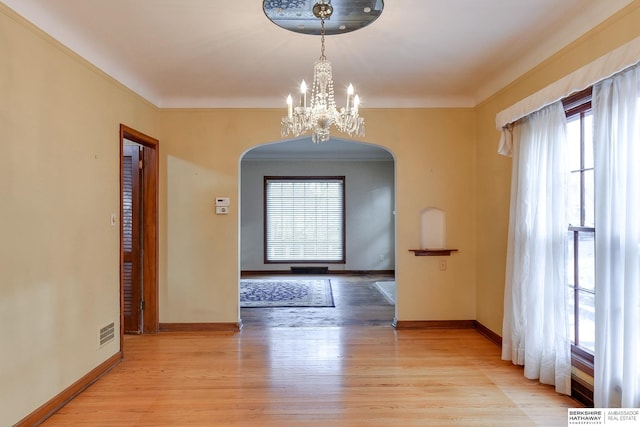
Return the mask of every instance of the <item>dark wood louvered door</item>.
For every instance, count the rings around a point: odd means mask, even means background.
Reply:
[[[124,342],[124,333],[155,334],[159,332],[158,270],[159,262],[158,216],[159,196],[159,141],[154,138],[121,123],[120,128],[120,185],[121,189],[120,212],[121,223],[120,232],[120,344],[122,349]]]
[[[142,210],[141,181],[142,149],[137,145],[124,145],[123,160],[122,229],[123,263],[123,299],[124,333],[141,333],[142,328],[141,313],[143,308],[142,291],[142,263],[141,214]]]

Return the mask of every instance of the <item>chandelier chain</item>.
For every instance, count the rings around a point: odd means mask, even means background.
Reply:
[[[324,15],[322,15],[321,18],[321,53],[320,60],[326,60],[325,51],[325,26]]]

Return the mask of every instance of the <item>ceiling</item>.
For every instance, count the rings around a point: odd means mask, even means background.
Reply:
[[[286,30],[270,21],[265,14],[262,0],[0,0],[50,35],[159,108],[281,108],[286,111],[285,97],[298,89],[301,80],[312,81],[313,64],[320,55],[320,37]],[[337,101],[341,99],[347,85],[352,82],[361,99],[361,114],[366,118],[366,108],[441,107],[473,107],[628,4],[633,0],[384,0],[384,10],[373,22],[353,32],[326,35],[326,57],[332,62]],[[392,160],[388,152],[371,145],[350,143],[333,137],[330,144],[312,144],[307,136],[279,144],[264,145],[246,154],[244,160],[309,158],[359,160]],[[333,0],[335,16],[340,3],[363,4],[371,0]],[[311,9],[316,0],[286,0],[300,8],[306,3]]]
[[[311,80],[313,63],[320,55],[319,36],[291,32],[273,24],[265,15],[261,0],[0,0],[67,46],[158,107],[285,107],[285,96],[297,88],[302,79]],[[327,36],[326,55],[333,65],[337,99],[351,81],[361,98],[362,113],[366,116],[366,108],[391,107],[473,107],[504,86],[633,0],[384,0],[384,11],[375,22],[354,32]],[[315,0],[288,0],[292,2],[313,4]]]

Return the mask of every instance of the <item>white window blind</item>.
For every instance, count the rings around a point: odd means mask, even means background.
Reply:
[[[344,262],[344,177],[265,177],[265,262],[325,262],[340,263]]]

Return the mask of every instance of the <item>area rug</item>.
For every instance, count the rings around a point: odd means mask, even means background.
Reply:
[[[380,291],[391,304],[396,304],[396,281],[381,281],[375,283],[376,288]]]
[[[313,279],[305,280],[250,279],[244,279],[240,281],[240,306],[244,308],[257,307],[335,307],[334,303],[330,281]]]

